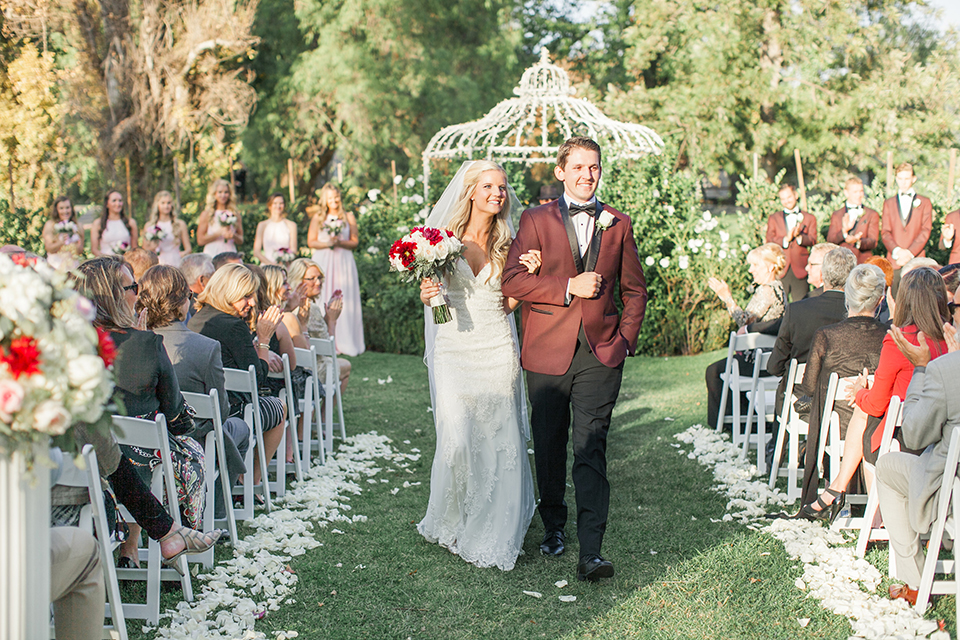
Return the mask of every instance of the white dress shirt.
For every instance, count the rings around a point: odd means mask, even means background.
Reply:
[[[898,194],[898,197],[900,209],[900,215],[903,222],[906,223],[911,212],[916,193],[914,191],[910,191],[903,194]]]
[[[571,218],[576,234],[580,252],[582,258],[586,253],[593,235],[595,222],[594,217],[590,212],[581,212],[572,216]],[[582,204],[573,202],[564,192],[563,198],[568,210],[571,204]],[[595,208],[596,204],[596,198],[594,197],[587,203],[581,203]]]
[[[789,248],[790,240],[786,239],[791,230],[800,225],[803,219],[798,206],[793,209],[784,211],[786,227],[786,234],[783,240],[782,245],[784,249]],[[798,245],[800,244],[800,238],[798,235],[795,239]]]

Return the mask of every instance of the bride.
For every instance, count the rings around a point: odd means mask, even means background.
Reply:
[[[496,566],[505,571],[514,567],[535,507],[527,444],[529,428],[512,312],[520,302],[501,296],[500,280],[513,234],[510,222],[511,200],[518,205],[501,166],[489,161],[464,162],[426,222],[426,226],[450,229],[462,240],[466,250],[447,277],[446,290],[452,321],[435,326],[428,308],[425,315],[426,361],[429,370],[437,443],[432,469],[430,497],[425,517],[417,529],[428,541],[436,542],[478,567]],[[426,278],[421,284],[421,300],[428,306],[430,298],[440,293],[440,286]],[[531,272],[540,267],[539,255],[535,251],[520,258]]]

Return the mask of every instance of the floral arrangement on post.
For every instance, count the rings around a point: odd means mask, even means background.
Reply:
[[[96,311],[92,303],[75,292],[64,274],[58,273],[44,262],[17,256],[0,255],[0,454],[7,456],[20,451],[31,465],[44,443],[54,436],[57,445],[68,451],[76,450],[70,427],[79,421],[99,429],[110,429],[110,420],[104,409],[113,392],[113,379],[109,369],[115,356],[115,348],[108,334],[95,329],[92,324]]]
[[[394,243],[389,252],[390,269],[400,273],[402,278],[407,281],[416,281],[428,277],[438,281],[447,270],[463,252],[464,248],[461,242],[451,231],[429,227],[416,227]],[[435,325],[449,322],[452,318],[442,295],[437,295],[430,300]]]

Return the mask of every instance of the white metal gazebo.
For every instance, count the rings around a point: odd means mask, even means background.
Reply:
[[[565,70],[550,62],[548,52],[544,47],[539,61],[523,73],[519,85],[513,90],[517,97],[503,100],[479,120],[445,127],[432,137],[423,154],[424,196],[429,201],[430,162],[434,160],[462,158],[473,159],[479,157],[500,162],[520,162],[526,164],[554,162],[558,148],[563,141],[577,135],[589,136],[602,145],[605,157],[612,159],[635,159],[648,154],[659,154],[664,146],[662,139],[652,129],[638,124],[619,122],[608,117],[587,100],[572,97],[575,91]]]

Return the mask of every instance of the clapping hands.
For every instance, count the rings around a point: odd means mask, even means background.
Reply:
[[[334,291],[326,305],[326,313],[325,315],[329,321],[334,321],[338,319],[342,312],[343,308],[343,297],[341,289],[338,289]]]

